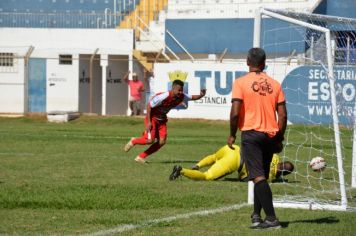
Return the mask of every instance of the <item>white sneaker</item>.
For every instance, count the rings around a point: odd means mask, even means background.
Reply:
[[[139,157],[141,156],[137,156],[135,159],[136,162],[143,164],[147,164],[147,163],[144,159],[144,158]]]
[[[132,143],[132,140],[135,138],[131,138],[129,142],[124,146],[124,151],[127,152],[135,145]]]

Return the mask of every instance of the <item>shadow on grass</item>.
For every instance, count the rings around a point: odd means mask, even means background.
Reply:
[[[290,222],[283,222],[281,221],[280,223],[282,228],[287,228],[288,227]]]
[[[225,181],[238,182],[245,182],[243,181],[242,181],[238,178],[234,178],[226,177],[221,181]]]
[[[273,180],[272,183],[299,183],[302,181],[288,181],[288,179],[275,179],[277,180]],[[227,177],[222,180],[224,181],[239,182],[248,182],[247,178],[246,180],[241,180],[238,178],[231,178]]]
[[[280,222],[282,227],[284,228],[288,227],[289,224],[297,223],[322,224],[332,224],[339,223],[340,220],[333,216],[329,216],[331,217],[326,217],[314,219],[303,220],[299,220],[287,222]]]
[[[171,160],[169,161],[149,161],[150,164],[156,164],[154,163],[163,164],[173,164],[188,163],[192,163],[194,164],[198,162],[199,161],[193,160]]]

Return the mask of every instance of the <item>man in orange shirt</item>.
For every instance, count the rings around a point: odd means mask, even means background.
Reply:
[[[144,85],[142,81],[138,80],[138,76],[136,72],[132,73],[132,80],[129,80],[128,78],[130,71],[129,71],[125,74],[124,79],[124,81],[129,85],[130,91],[129,105],[131,112],[131,116],[136,115],[140,115],[141,111],[141,107],[142,93],[145,89],[144,90]]]
[[[241,154],[246,162],[248,174],[248,178],[254,182],[254,210],[251,216],[252,224],[251,228],[257,229],[274,228],[281,228],[280,223],[275,214],[272,198],[272,193],[269,185],[267,181],[271,161],[273,154],[281,151],[287,123],[287,114],[284,93],[279,82],[273,79],[264,73],[266,55],[263,49],[259,48],[253,48],[248,51],[247,64],[249,67],[249,73],[234,81],[232,92],[232,105],[230,115],[230,135],[228,138],[228,146],[233,149],[233,143],[235,142],[237,129],[241,129]],[[262,208],[267,216],[263,222],[261,218],[261,212]],[[277,120],[276,113],[279,115]]]

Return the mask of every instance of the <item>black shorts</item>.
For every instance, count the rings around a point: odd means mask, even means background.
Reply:
[[[241,154],[245,161],[249,180],[252,180],[259,176],[265,176],[266,180],[269,177],[270,165],[273,155],[273,146],[274,142],[266,133],[260,132],[253,130],[247,131],[241,131]]]

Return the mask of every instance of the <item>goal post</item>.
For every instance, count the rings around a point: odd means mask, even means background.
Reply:
[[[355,132],[356,122],[355,113],[356,109],[354,81],[356,77],[351,76],[347,78],[351,81],[342,88],[335,77],[335,73],[344,70],[353,71],[356,60],[350,62],[350,51],[346,52],[347,63],[339,63],[337,71],[335,71],[336,51],[335,38],[337,34],[341,34],[340,38],[336,39],[337,43],[343,42],[347,35],[348,49],[350,49],[350,41],[356,41],[356,20],[352,19],[307,13],[302,13],[260,8],[255,13],[253,46],[264,48],[267,54],[267,67],[273,67],[271,77],[285,70],[284,78],[294,76],[290,81],[282,84],[286,89],[288,116],[292,113],[297,112],[302,109],[311,111],[315,107],[307,105],[303,99],[296,101],[288,102],[288,95],[293,93],[293,98],[306,96],[311,99],[325,98],[322,102],[327,109],[326,104],[330,104],[329,117],[322,121],[322,119],[315,121],[312,114],[292,114],[296,117],[287,128],[284,152],[280,153],[281,159],[293,160],[297,170],[292,176],[293,181],[280,183],[284,187],[276,186],[283,192],[280,197],[274,199],[274,206],[279,207],[286,207],[312,209],[346,210],[351,208],[348,199],[352,198],[351,192],[348,198],[347,188],[350,192],[352,188],[356,186],[356,167]],[[314,173],[308,169],[308,164],[313,157],[319,153],[326,156],[327,167],[324,172]],[[325,73],[325,81],[311,82],[304,87],[306,76],[301,73],[308,70]],[[248,203],[253,204],[253,184],[250,180],[248,190]],[[269,18],[283,23],[276,27],[270,27],[265,23]],[[290,40],[282,40],[278,33],[289,32],[291,36]],[[345,115],[341,114],[343,109],[353,103],[351,111]],[[289,68],[291,57],[295,58],[293,70]],[[318,84],[323,93],[318,98],[316,90]],[[348,172],[344,170],[344,160],[349,164]],[[341,91],[347,95],[346,101],[340,97]],[[350,183],[346,184],[345,175],[349,175]],[[297,135],[301,135],[300,141],[293,141]],[[287,48],[289,52],[281,52],[283,48]],[[352,146],[353,150],[349,152],[347,146]],[[300,35],[300,37],[293,36],[293,32]],[[332,26],[339,28],[333,32]],[[344,140],[347,135],[350,140]],[[294,86],[302,84],[300,88]],[[272,70],[266,69],[269,74]],[[307,65],[308,69],[302,68]],[[339,131],[342,126],[343,132]],[[304,130],[301,133],[298,129]]]
[[[352,161],[352,169],[351,186],[352,188],[356,188],[356,114],[354,118],[353,135],[353,144]],[[356,110],[356,101],[355,104],[355,109],[353,110]]]

